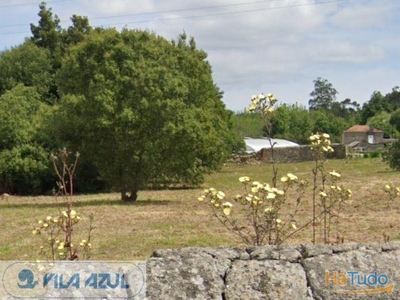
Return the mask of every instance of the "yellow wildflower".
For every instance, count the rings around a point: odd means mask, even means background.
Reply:
[[[273,211],[273,207],[271,206],[269,207],[267,207],[264,211],[265,213],[269,213]]]
[[[329,173],[329,174],[334,177],[340,178],[341,176],[342,175],[338,172],[334,170]]]
[[[329,139],[330,137],[330,135],[325,133],[323,133],[322,136],[323,137],[326,139]]]
[[[226,215],[224,216],[228,216],[230,215],[233,204],[229,202],[224,202],[226,203],[222,204],[224,214]]]
[[[284,176],[282,177],[281,178],[281,182],[286,182],[290,179],[288,177]]]
[[[222,191],[218,191],[217,196],[218,199],[221,200],[225,197],[225,195]]]
[[[271,113],[275,110],[274,109],[273,107],[270,107],[264,110],[266,114],[267,113]]]
[[[245,183],[250,181],[250,177],[246,176],[242,176],[244,177],[240,177],[239,180],[240,182]]]

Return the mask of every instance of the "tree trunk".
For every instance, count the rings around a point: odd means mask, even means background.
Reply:
[[[130,192],[126,191],[121,191],[121,200],[127,202],[135,202],[137,200],[138,192],[139,191],[134,191]]]

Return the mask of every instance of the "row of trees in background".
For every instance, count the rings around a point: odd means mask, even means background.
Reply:
[[[108,188],[119,191],[123,200],[136,201],[138,191],[150,186],[157,187],[168,184],[187,184],[194,185],[202,182],[204,172],[215,170],[227,159],[234,148],[243,144],[233,132],[230,120],[232,113],[225,109],[222,99],[222,93],[213,81],[206,53],[198,49],[193,38],[189,39],[182,33],[176,41],[169,41],[148,31],[92,28],[87,18],[73,15],[70,28],[62,29],[58,18],[43,2],[40,6],[38,25],[31,24],[32,36],[20,45],[0,53],[0,193],[35,194],[52,190],[55,180],[51,173],[49,154],[63,148],[82,153],[80,167],[76,172],[75,187],[77,192],[93,192]]]
[[[317,78],[314,82],[314,90],[310,93],[309,108],[295,104],[290,105],[284,104],[278,107],[272,121],[273,125],[272,133],[272,137],[277,138],[284,138],[302,144],[307,143],[307,139],[311,133],[320,132],[325,132],[330,134],[332,142],[341,142],[342,132],[351,126],[359,124],[362,125],[367,124],[383,130],[385,137],[398,137],[400,130],[400,92],[399,87],[395,87],[390,93],[383,95],[377,91],[373,92],[369,101],[365,102],[362,106],[355,101],[348,99],[338,102],[336,99],[338,92],[328,80],[321,78]],[[234,115],[233,119],[234,127],[241,137],[251,137],[255,138],[265,136],[266,132],[258,115],[248,112],[239,112]]]

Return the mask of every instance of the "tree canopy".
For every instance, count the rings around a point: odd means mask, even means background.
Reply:
[[[329,110],[332,108],[333,104],[336,100],[337,91],[329,81],[320,77],[318,77],[314,82],[314,90],[310,94],[311,98],[309,101],[309,106],[310,110],[320,109]]]
[[[6,50],[0,53],[0,95],[11,90],[19,84],[26,86],[33,87],[40,94],[41,98],[44,102],[48,102],[48,95],[52,80],[52,69],[50,55],[48,50],[38,47],[30,41],[25,41],[24,43],[9,50]]]
[[[234,135],[229,125],[230,113],[226,110],[221,100],[221,93],[212,80],[210,64],[206,61],[206,53],[196,48],[193,38],[187,43],[185,35],[181,35],[176,43],[171,43],[161,37],[146,31],[132,30],[125,30],[121,32],[112,29],[99,32],[94,32],[86,39],[70,50],[69,56],[64,60],[57,77],[57,82],[62,100],[56,108],[52,123],[59,141],[81,151],[83,157],[90,157],[102,176],[120,191],[124,200],[136,200],[138,191],[152,185],[181,182],[195,184],[201,182],[203,172],[217,169],[228,156],[235,142]]]
[[[60,20],[57,15],[53,15],[51,8],[47,9],[45,1],[39,5],[40,10],[38,14],[40,18],[38,25],[32,24],[30,25],[32,34],[31,40],[37,45],[42,48],[46,48],[54,52],[59,47],[60,41],[60,30],[61,32]]]

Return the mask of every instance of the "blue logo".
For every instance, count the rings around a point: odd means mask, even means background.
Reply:
[[[10,264],[3,274],[3,286],[6,292],[13,297],[24,298],[31,298],[40,297],[41,299],[70,298],[84,298],[86,297],[104,299],[116,299],[120,298],[125,299],[145,299],[146,261],[134,263],[130,262],[92,262],[88,261],[84,262],[57,261],[59,262],[14,262]]]
[[[36,281],[32,271],[28,269],[24,269],[20,271],[18,275],[19,281],[24,282],[26,283],[23,285],[22,286],[19,282],[18,284],[18,287],[22,289],[33,289],[38,283],[37,279]]]

